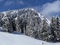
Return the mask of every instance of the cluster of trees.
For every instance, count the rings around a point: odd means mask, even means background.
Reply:
[[[57,17],[52,17],[50,25],[51,34],[52,34],[54,42],[55,41],[60,41],[60,19]]]
[[[42,40],[48,41],[52,41],[56,42],[56,41],[60,42],[60,21],[59,17],[52,17],[50,21],[50,24],[47,23],[45,19],[43,20],[42,25],[42,29],[40,33],[40,37],[41,36],[40,38],[42,38]]]
[[[11,14],[12,10],[10,13],[10,10],[7,14],[6,12],[6,16],[5,14],[1,19],[1,23],[2,21],[1,26],[3,27],[4,31],[10,32],[11,33],[15,31],[17,32],[24,33],[26,35],[39,39],[46,41],[60,41],[60,21],[59,17],[52,17],[50,21],[50,23],[49,25],[46,18],[43,18],[43,20],[40,18],[37,12],[30,10],[32,9],[26,9],[28,10],[24,10],[20,11],[22,10],[18,11],[18,13],[14,12],[16,13]]]

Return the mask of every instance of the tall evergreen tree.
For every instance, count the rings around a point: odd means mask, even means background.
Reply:
[[[53,37],[52,40],[54,41],[58,41],[59,40],[58,36],[59,38],[59,31],[60,33],[59,28],[59,18],[57,17],[52,17],[50,27],[51,25],[51,33]]]
[[[49,27],[47,21],[47,19],[45,17],[42,22],[42,28],[41,26],[42,30],[40,30],[40,38],[42,38],[44,40],[48,41],[48,36],[50,32],[49,31]]]
[[[56,18],[52,17],[50,27],[51,25],[51,32],[53,39],[52,37],[52,41],[54,41],[56,37],[55,32],[54,34],[55,26],[55,19]]]
[[[60,28],[59,19],[60,18],[56,17],[56,28],[55,32],[57,40],[58,41],[60,41]]]

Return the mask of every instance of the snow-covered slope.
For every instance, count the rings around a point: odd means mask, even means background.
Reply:
[[[12,34],[1,32],[0,33],[0,45],[60,45],[60,43],[50,43],[39,40],[33,38],[20,34],[21,35]]]

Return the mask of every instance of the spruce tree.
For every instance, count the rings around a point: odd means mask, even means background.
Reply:
[[[59,23],[59,18],[57,17],[52,17],[51,22],[51,26],[50,24],[51,29],[51,33],[53,37],[52,39],[53,41],[57,41],[60,40],[59,38],[60,32],[59,34],[60,31],[59,26],[60,28]]]

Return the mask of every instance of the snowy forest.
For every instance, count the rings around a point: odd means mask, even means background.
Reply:
[[[51,17],[50,21],[49,19],[50,23],[48,22],[47,18],[41,16],[38,12],[33,9],[29,8],[26,9],[14,10],[3,12],[0,13],[0,27],[2,27],[4,32],[8,32],[11,33],[16,32],[23,33],[23,34],[37,39],[46,41],[51,42],[60,42],[60,21],[59,17]]]

